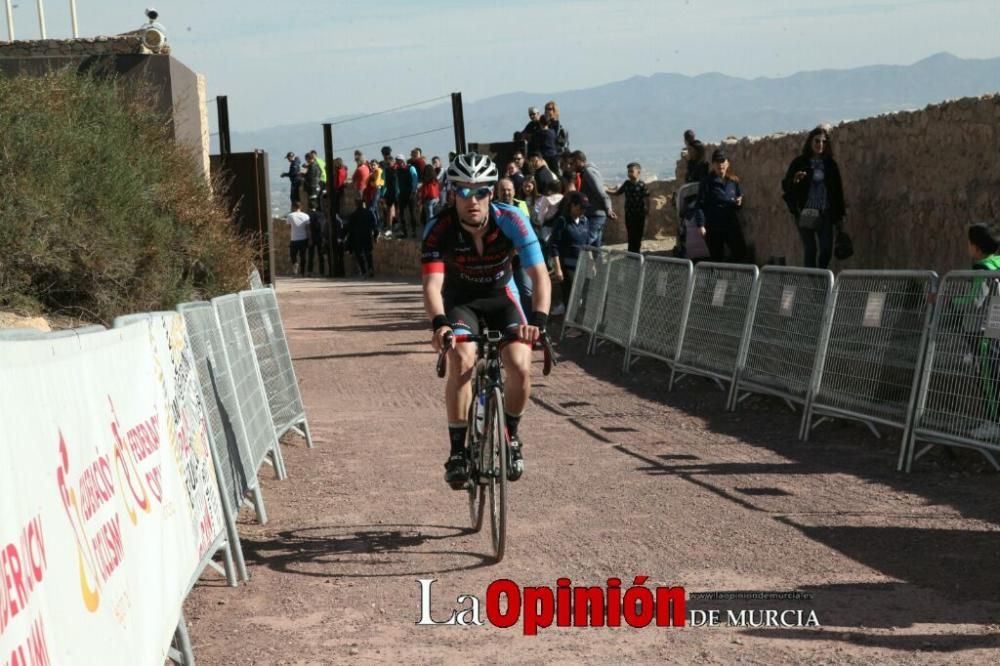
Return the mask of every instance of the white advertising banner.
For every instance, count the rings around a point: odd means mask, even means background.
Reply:
[[[192,577],[218,542],[224,525],[195,370],[179,315],[157,315],[145,322],[109,331],[61,339],[0,342],[0,666],[28,666],[38,664],[163,664]]]

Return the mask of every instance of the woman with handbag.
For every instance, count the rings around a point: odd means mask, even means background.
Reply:
[[[827,269],[833,252],[835,228],[839,229],[845,214],[842,180],[838,166],[833,157],[829,134],[823,127],[817,127],[809,133],[801,154],[793,159],[782,182],[783,198],[794,218],[804,247],[804,267]]]

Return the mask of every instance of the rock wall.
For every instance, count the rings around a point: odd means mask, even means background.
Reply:
[[[1000,94],[966,98],[929,106],[922,110],[895,113],[839,124],[831,130],[833,153],[843,175],[847,216],[844,227],[854,242],[855,256],[844,262],[835,261],[831,268],[902,269],[932,269],[941,273],[969,265],[965,227],[972,223],[987,223],[1000,232]],[[743,223],[746,239],[754,245],[757,264],[764,264],[772,257],[784,257],[789,265],[802,265],[801,239],[781,196],[780,182],[791,160],[801,151],[807,132],[747,138],[724,144],[734,172],[740,177],[744,195]],[[682,174],[683,164],[678,162],[678,175]]]
[[[40,57],[84,57],[110,55],[141,54],[149,54],[154,53],[142,45],[142,37],[137,34],[126,34],[114,36],[102,36],[91,38],[31,40],[16,40],[9,42],[0,43],[0,57],[11,58]],[[158,52],[163,55],[168,55],[171,51],[168,43]]]

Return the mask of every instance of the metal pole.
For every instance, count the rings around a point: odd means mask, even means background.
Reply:
[[[13,15],[12,0],[6,0],[5,4],[6,14],[6,20],[9,42],[14,42],[15,38],[13,19]]]
[[[70,8],[72,27],[72,33],[74,38],[78,38],[79,36],[76,8],[76,0],[70,0]]]
[[[227,157],[231,152],[228,104],[227,96],[219,95],[217,99],[218,120],[219,132],[220,156]]]
[[[337,226],[336,220],[339,210],[340,192],[335,191],[335,184],[338,174],[334,171],[333,132],[331,123],[323,123],[324,146],[325,158],[327,165],[327,194],[326,207],[329,235],[327,270],[328,277],[345,277],[343,246],[339,243],[340,230]]]
[[[43,0],[37,0],[38,16],[39,22],[40,36],[43,40],[47,38],[46,34],[45,21]]]
[[[455,136],[455,140],[456,152],[460,154],[465,153],[467,149],[464,122],[464,113],[461,92],[451,93],[453,118],[453,125]]]

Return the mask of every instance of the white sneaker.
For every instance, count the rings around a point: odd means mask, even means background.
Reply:
[[[981,441],[994,442],[1000,440],[1000,424],[988,421],[985,421],[970,432],[971,436],[976,439]]]
[[[557,316],[565,314],[566,310],[564,303],[559,303],[551,309],[550,315]]]

